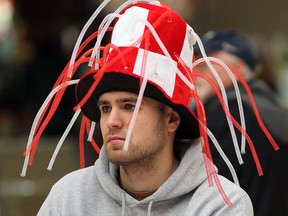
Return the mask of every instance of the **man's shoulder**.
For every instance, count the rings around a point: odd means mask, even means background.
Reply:
[[[95,168],[94,166],[90,166],[88,167],[79,169],[69,173],[64,176],[55,183],[53,187],[70,187],[71,185],[75,186],[84,184],[86,181],[86,183],[92,181],[96,181],[97,179],[95,175]]]
[[[209,190],[214,197],[214,193],[221,195],[220,191],[221,191],[225,192],[222,195],[226,194],[228,196],[235,196],[235,195],[240,197],[249,198],[247,194],[241,187],[220,174],[216,174],[216,176],[212,177],[211,176],[212,182],[211,186],[209,183],[208,177],[205,182],[202,183],[201,187],[204,187],[201,189],[207,189],[207,193]]]
[[[209,200],[216,205],[222,205],[226,204],[227,206],[227,202],[231,202],[234,206],[232,207],[241,206],[244,208],[248,208],[249,209],[252,205],[251,201],[248,194],[238,185],[233,182],[229,180],[225,177],[218,174],[217,173],[217,177],[212,177],[213,181],[213,185],[209,185],[208,180],[209,179],[206,180],[205,185],[204,187],[206,191],[207,197],[209,197]]]
[[[196,208],[197,215],[245,215],[249,216],[253,215],[253,208],[252,203],[248,195],[242,188],[221,175],[217,175],[212,178],[213,184],[210,186],[207,178],[195,191],[191,200],[189,204],[188,211],[194,212]]]

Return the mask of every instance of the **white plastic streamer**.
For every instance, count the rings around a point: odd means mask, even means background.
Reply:
[[[102,40],[110,24],[116,17],[119,18],[120,18],[120,15],[115,13],[111,13],[106,16],[100,24],[98,30],[100,32],[98,36],[97,35],[97,39],[91,55],[90,57],[90,61],[88,62],[88,66],[92,68],[94,56],[96,59],[100,59],[100,52],[99,48]],[[94,69],[99,69],[99,65],[100,64],[96,63]]]
[[[210,70],[213,74],[216,80],[219,85],[222,95],[225,104],[226,104],[228,110],[229,112],[229,109],[227,97],[224,85],[223,85],[222,81],[214,67],[208,58],[205,51],[201,40],[199,36],[194,32],[194,34],[202,55],[205,60],[206,63]],[[230,120],[228,116],[226,116],[227,120],[230,130],[231,133],[234,146],[234,147],[239,164],[243,164],[243,160],[240,152],[238,143],[232,121]]]
[[[148,78],[145,75],[137,98],[137,99],[134,111],[132,115],[130,123],[128,128],[124,145],[123,149],[124,151],[128,151],[130,140],[134,126],[141,104],[146,86]],[[147,74],[146,72],[145,74]]]
[[[75,80],[72,80],[66,83],[63,83],[53,89],[49,94],[40,108],[36,115],[32,124],[32,125],[28,139],[26,148],[27,150],[30,146],[33,140],[34,133],[38,122],[43,112],[46,108],[49,102],[52,98],[58,91],[64,87],[78,83],[79,79]],[[25,157],[25,158],[22,170],[21,177],[26,176],[27,169],[30,155],[30,151]]]
[[[88,141],[92,141],[94,130],[95,132],[96,123],[97,122],[91,121],[91,126],[87,140]]]
[[[64,132],[55,149],[51,158],[48,166],[47,169],[50,170],[52,169],[53,165],[58,154],[60,149],[71,129],[79,115],[81,111],[81,109],[78,109],[73,116],[70,122]]]
[[[222,158],[226,164],[229,169],[232,176],[233,180],[235,184],[240,185],[239,182],[236,172],[233,166],[230,161],[226,155],[223,151],[219,143],[211,131],[204,125],[201,126],[205,126],[208,132],[208,135],[216,148]]]
[[[237,101],[238,105],[240,120],[241,127],[242,127],[244,131],[246,131],[246,127],[244,113],[243,108],[242,101],[239,89],[239,86],[234,74],[232,72],[230,68],[221,60],[217,58],[213,57],[206,57],[211,61],[213,61],[221,65],[228,74],[232,81],[235,91]],[[242,134],[241,141],[241,153],[244,154],[245,154],[245,137],[243,133],[240,134]],[[195,68],[198,64],[199,64],[205,61],[205,59],[203,58],[199,58],[201,59],[197,59],[193,64]]]
[[[87,30],[98,15],[102,10],[110,1],[111,0],[104,0],[101,4],[92,15],[86,23],[82,29],[78,37],[72,53],[71,59],[70,61],[68,73],[68,77],[72,78],[71,77],[73,72],[73,65],[74,65],[77,53],[82,40]]]

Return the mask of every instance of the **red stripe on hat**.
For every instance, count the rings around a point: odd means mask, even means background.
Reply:
[[[175,51],[179,56],[182,50],[186,33],[186,28],[187,26],[184,20],[179,16],[171,11],[164,10],[164,13],[161,7],[157,7],[153,10],[148,13],[147,21],[153,26],[164,45],[168,51],[171,57],[176,61],[174,55]],[[164,55],[161,49],[157,42],[153,36],[149,37],[149,41],[143,40],[140,47],[144,49],[147,42],[150,44],[149,49],[150,51]],[[150,31],[146,26],[145,34]],[[144,39],[146,39],[148,35],[144,35]],[[174,33],[176,29],[177,34]],[[158,28],[159,25],[162,28]]]

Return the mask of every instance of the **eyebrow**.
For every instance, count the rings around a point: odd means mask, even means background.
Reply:
[[[135,103],[137,102],[137,98],[132,97],[129,97],[125,98],[121,98],[116,100],[117,103],[124,103],[131,102]],[[98,106],[110,104],[111,103],[107,100],[98,100],[97,104]]]

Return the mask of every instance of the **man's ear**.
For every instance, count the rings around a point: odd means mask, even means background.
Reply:
[[[171,132],[175,132],[180,124],[181,120],[179,113],[176,110],[172,109],[171,109],[169,113],[170,114],[169,116],[168,127],[168,131]]]

